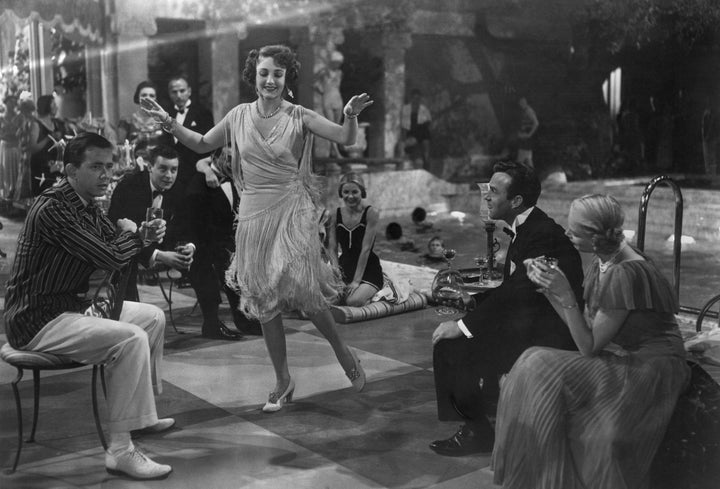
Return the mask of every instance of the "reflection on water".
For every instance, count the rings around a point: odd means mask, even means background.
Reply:
[[[431,227],[425,226],[421,228],[414,225],[409,216],[405,218],[381,219],[380,227],[374,249],[381,259],[416,265],[426,266],[440,270],[448,267],[445,260],[432,260],[427,257],[428,249],[427,244],[432,237],[439,236],[444,240],[445,247],[457,250],[452,266],[457,269],[475,267],[475,257],[487,254],[487,236],[480,217],[465,212],[461,220],[447,213],[427,217],[427,221],[432,223]],[[720,292],[720,256],[717,242],[695,238],[694,242],[683,243],[681,258],[680,289],[680,304],[700,308],[712,297]],[[655,261],[668,279],[672,282],[673,266],[673,243],[663,236],[648,229],[645,241],[647,255]],[[408,249],[407,245],[387,240],[384,235],[385,226],[392,221],[400,223],[403,231],[403,243],[412,240],[417,251],[403,251],[401,247]],[[509,237],[500,231],[503,227],[499,225],[495,235],[500,243],[500,249],[495,256],[500,262],[504,262]],[[592,257],[582,256],[585,263]],[[558,219],[558,223],[565,224],[564,220]]]

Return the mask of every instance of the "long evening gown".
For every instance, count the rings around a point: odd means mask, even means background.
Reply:
[[[607,349],[592,357],[586,357],[577,352],[535,347],[528,350],[517,360],[502,387],[498,413],[493,461],[495,482],[505,488],[540,489],[602,489],[646,488],[649,481],[649,470],[679,396],[689,379],[689,371],[679,330],[674,318],[677,302],[669,283],[650,262],[637,260],[612,265],[602,283],[597,261],[589,268],[585,283],[586,319],[593,319],[599,308],[628,310],[629,314],[612,342],[620,348]]]

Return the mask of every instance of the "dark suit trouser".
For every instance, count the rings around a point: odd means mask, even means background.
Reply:
[[[500,328],[489,324],[474,334],[473,338],[462,337],[438,342],[433,351],[433,361],[439,420],[443,421],[462,420],[471,423],[487,424],[487,416],[495,414],[499,397],[499,378],[510,370],[517,359],[530,346],[548,346],[556,348],[572,349],[573,344],[572,339],[567,329],[558,318],[551,322],[544,316],[534,316],[529,312],[527,317],[536,317],[531,321],[523,321],[518,324],[506,322]],[[535,331],[538,323],[543,324],[543,335],[538,337]]]
[[[501,372],[496,358],[497,344],[484,338],[468,338],[462,337],[457,339],[448,339],[438,342],[433,351],[433,363],[439,420],[444,421],[463,420],[467,422],[482,422],[487,414],[493,414],[499,395],[498,379]],[[479,386],[482,378],[482,388]]]
[[[199,245],[197,250],[188,276],[195,291],[203,317],[203,333],[212,334],[217,332],[219,321],[218,317],[221,300],[220,291],[222,289],[228,301],[235,326],[239,329],[243,329],[253,323],[239,311],[240,297],[235,291],[225,285],[225,274],[229,261],[229,254],[215,251],[205,246]]]

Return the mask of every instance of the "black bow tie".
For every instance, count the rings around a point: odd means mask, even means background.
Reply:
[[[153,201],[156,197],[163,195],[163,192],[160,190],[153,190],[152,193],[152,197]]]
[[[505,233],[512,239],[514,238],[516,234],[512,229],[508,227],[505,227],[501,230]]]
[[[177,113],[179,114],[183,114],[185,113],[187,109],[183,108],[184,109],[177,109]]]

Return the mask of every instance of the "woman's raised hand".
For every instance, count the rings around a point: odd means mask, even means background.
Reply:
[[[170,115],[154,100],[149,98],[144,98],[140,100],[140,106],[143,111],[152,117],[159,122],[163,123],[166,122]]]
[[[343,111],[345,115],[351,117],[355,117],[361,113],[365,108],[373,104],[374,101],[370,99],[369,95],[365,93],[361,93],[363,94],[353,96],[347,103],[344,108]]]

